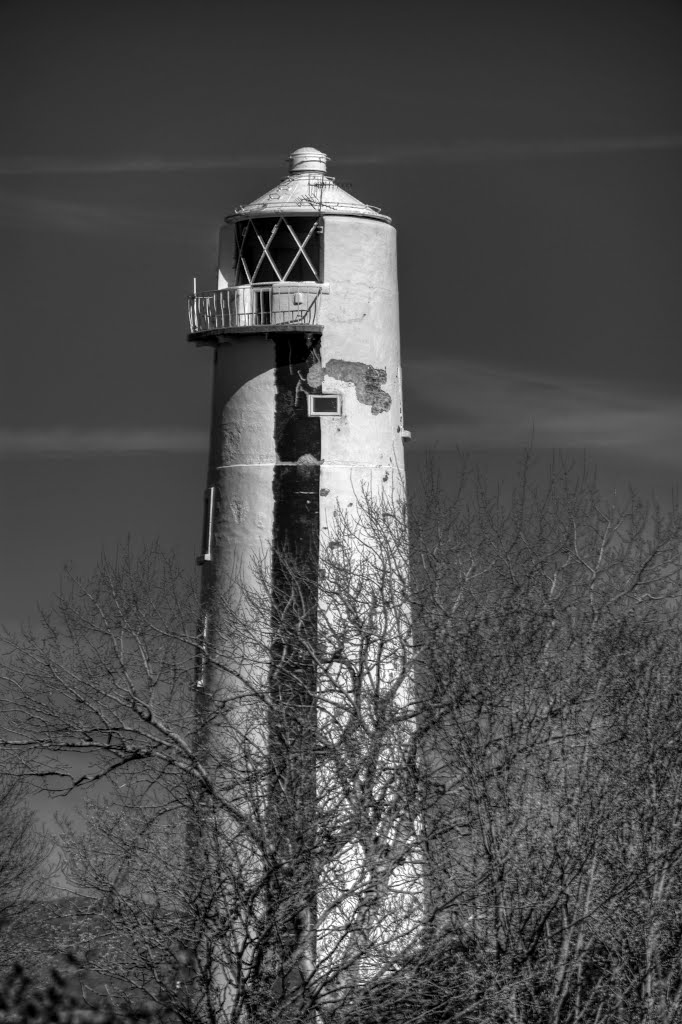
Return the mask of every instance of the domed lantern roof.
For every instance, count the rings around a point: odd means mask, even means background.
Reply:
[[[339,186],[334,179],[326,174],[327,155],[311,147],[304,147],[296,150],[289,156],[289,174],[276,186],[252,202],[239,207],[226,220],[237,221],[242,219],[289,215],[317,216],[338,215],[372,218],[390,223],[390,217],[382,214],[379,208],[361,202]]]

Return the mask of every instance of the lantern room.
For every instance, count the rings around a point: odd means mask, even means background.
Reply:
[[[189,297],[190,341],[214,343],[218,335],[276,330],[304,330],[321,335],[323,328],[323,296],[329,294],[330,286],[324,275],[324,241],[325,221],[328,216],[366,217],[391,223],[378,209],[361,202],[342,189],[326,172],[327,157],[318,150],[306,146],[291,153],[289,174],[278,185],[250,204],[240,207],[227,218],[220,234],[218,288],[209,292],[199,292]]]

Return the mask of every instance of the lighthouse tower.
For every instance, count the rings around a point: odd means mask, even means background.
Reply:
[[[190,341],[214,349],[214,371],[209,461],[201,555],[205,637],[213,650],[234,635],[235,599],[229,595],[237,580],[242,588],[271,585],[270,610],[293,629],[316,633],[319,561],[340,514],[351,519],[365,498],[400,500],[404,490],[404,442],[410,434],[403,428],[395,229],[386,215],[350,195],[327,174],[327,156],[314,148],[301,148],[290,154],[288,175],[258,199],[237,208],[220,230],[217,289],[192,295],[189,301]],[[308,870],[302,847],[319,788],[320,777],[302,755],[315,729],[315,666],[306,653],[290,654],[284,642],[266,640],[260,647],[260,674],[267,682],[271,701],[284,709],[278,721],[271,711],[254,744],[264,747],[280,796],[269,798],[281,820],[282,844],[289,844],[292,888],[314,894],[296,913],[292,929],[290,965],[283,984],[289,984],[297,971],[304,977],[314,961],[316,924],[315,879],[295,875]],[[236,650],[199,669],[197,686],[209,698],[239,691],[240,668],[250,656],[239,642]],[[283,569],[302,580],[302,607],[290,612]],[[283,664],[299,690],[281,682]],[[286,720],[286,702],[295,708],[295,725]],[[265,633],[273,623],[266,611],[261,620]]]
[[[395,229],[386,215],[349,195],[326,173],[327,157],[317,149],[303,148],[290,154],[290,172],[278,185],[228,216],[220,234],[217,290],[190,297],[190,341],[214,347],[214,386],[202,561],[215,585],[239,572],[248,576],[254,561],[268,548],[284,544],[314,557],[319,537],[336,507],[350,508],[364,490],[398,493],[404,481],[403,428]]]
[[[327,173],[327,156],[314,148],[301,148],[290,154],[290,172],[278,185],[226,218],[220,233],[217,289],[189,297],[190,341],[214,348],[214,377],[209,460],[202,547],[205,590],[220,591],[222,580],[250,579],[255,561],[269,550],[287,548],[313,572],[320,544],[336,509],[352,509],[362,493],[400,495],[404,482],[403,442],[410,435],[403,426],[396,249],[396,232],[387,215],[347,194]]]

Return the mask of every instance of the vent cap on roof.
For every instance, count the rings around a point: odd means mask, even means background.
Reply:
[[[290,154],[289,159],[290,174],[309,173],[315,173],[325,174],[327,167],[327,155],[316,149],[311,147],[304,147],[296,150]]]

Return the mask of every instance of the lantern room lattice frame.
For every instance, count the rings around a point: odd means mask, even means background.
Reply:
[[[262,283],[268,279],[259,278],[259,273],[266,260],[275,276],[270,280],[284,282],[288,280],[311,280],[320,283],[319,259],[316,267],[314,255],[307,251],[310,241],[318,230],[320,222],[318,218],[293,218],[294,221],[313,221],[302,240],[296,232],[287,218],[279,216],[272,226],[266,239],[259,229],[259,220],[255,217],[237,223],[235,239],[236,246],[235,263],[239,276],[244,275],[244,284]],[[295,250],[286,266],[278,265],[273,245],[282,229],[287,229],[295,245]],[[304,278],[291,278],[292,272],[302,257],[310,270],[311,276]],[[260,246],[257,262],[250,268],[246,250],[253,242],[253,235]]]

